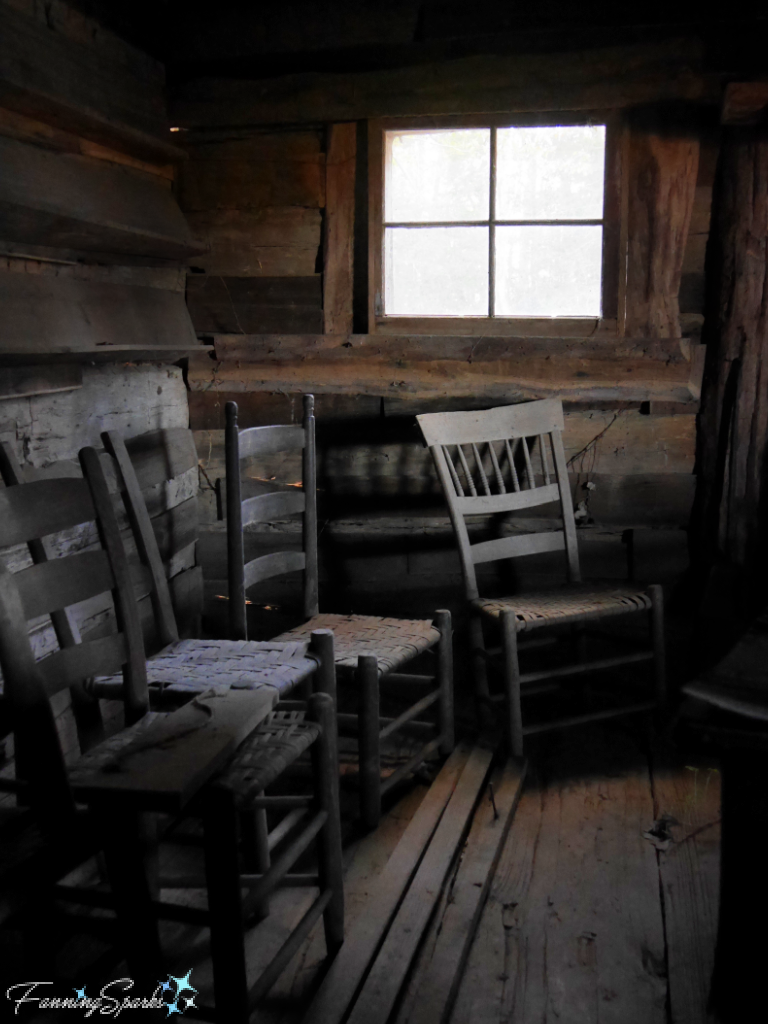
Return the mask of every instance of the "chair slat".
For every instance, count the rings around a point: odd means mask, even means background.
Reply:
[[[551,484],[517,492],[486,496],[468,497],[455,499],[455,508],[464,515],[476,515],[508,512],[539,505],[559,501],[560,493],[557,484]]]
[[[271,426],[257,427],[240,430],[238,442],[240,459],[260,455],[268,455],[284,451],[303,450],[305,443],[305,433],[302,426],[294,425]]]
[[[500,559],[560,550],[565,550],[565,539],[563,531],[556,531],[544,533],[535,533],[501,538],[472,545],[471,550],[472,562],[476,564]]]
[[[489,450],[494,473],[499,491],[499,494],[503,495],[506,493],[506,489],[494,446],[494,442],[486,442]]]
[[[462,465],[470,492],[472,496],[477,496],[477,490],[464,453],[461,445],[457,445],[458,454]]]
[[[505,448],[512,479],[514,491],[519,493],[520,489],[519,478],[516,470],[514,453],[510,445],[509,440],[505,439]]]
[[[487,477],[482,463],[482,459],[480,455],[476,444],[473,442],[472,447],[475,463],[477,467],[481,482],[486,495],[490,495],[491,493]]]
[[[258,582],[289,572],[303,570],[305,566],[305,555],[303,551],[279,551],[259,557],[246,564],[244,568],[245,585],[246,589]]]
[[[524,437],[520,439],[523,449],[529,490],[535,486],[535,480],[531,461],[529,448],[527,443],[527,439]]]
[[[549,465],[546,453],[546,448],[548,441],[548,435],[544,434],[539,435],[540,454],[545,485],[550,485],[551,479],[549,469]]]
[[[38,662],[39,668],[49,696],[53,696],[63,689],[96,675],[111,675],[119,673],[127,660],[127,649],[123,633],[114,633],[108,636],[92,640],[86,640],[81,643],[54,653]]]
[[[456,469],[449,451],[448,446],[438,446],[443,454],[449,470],[456,494],[460,497],[464,497],[464,490],[462,486]]]
[[[79,553],[72,556],[34,565],[16,574],[14,578],[19,590],[26,618],[30,619],[83,601],[113,588],[114,580],[108,557],[104,550]]]
[[[242,524],[244,528],[253,523],[263,522],[283,516],[299,513],[305,511],[306,501],[303,490],[296,489],[289,491],[278,491],[260,495],[242,501]]]
[[[63,479],[41,480],[0,491],[0,547],[24,543],[56,533],[95,519],[95,513],[88,485],[83,479],[67,478]]]
[[[428,445],[443,444],[477,443],[505,438],[529,437],[554,430],[562,431],[564,427],[562,404],[559,399],[548,399],[484,410],[421,414],[417,418],[424,437]]]

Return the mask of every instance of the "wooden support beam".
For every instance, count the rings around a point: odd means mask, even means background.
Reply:
[[[286,75],[269,81],[201,79],[180,86],[171,105],[173,123],[189,128],[199,127],[336,122],[376,117],[413,115],[613,108],[671,99],[719,103],[719,82],[701,72],[703,44],[692,38],[612,47],[570,53],[506,55],[490,54],[429,63],[431,54],[413,51],[413,66],[359,73]]]
[[[47,367],[28,367],[6,368],[0,380],[0,400],[75,390],[82,387],[82,369],[78,366],[64,366],[55,368]]]
[[[325,213],[323,297],[324,333],[331,335],[351,333],[353,312],[353,261],[354,239],[355,173],[357,125],[353,122],[329,125],[326,167],[326,204]]]

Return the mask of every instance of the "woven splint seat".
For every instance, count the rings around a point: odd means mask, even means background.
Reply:
[[[146,662],[148,685],[164,692],[199,693],[211,688],[254,689],[270,684],[283,696],[315,672],[316,661],[307,656],[309,634],[305,639],[291,639],[286,642],[225,641],[219,640],[181,640],[171,644]],[[122,673],[107,677],[96,677],[88,687],[98,697],[115,697],[122,688]]]
[[[557,622],[566,623],[629,613],[636,611],[651,610],[651,599],[649,593],[635,587],[598,586],[593,585],[573,586],[559,590],[535,592],[519,596],[496,599],[476,599],[472,604],[485,615],[497,620],[504,609],[514,610],[518,633]]]
[[[440,633],[429,620],[411,620],[359,615],[320,614],[314,616],[304,624],[278,636],[274,640],[284,642],[308,641],[312,630],[329,629],[333,631],[336,667],[355,671],[359,655],[372,654],[377,656],[380,675],[393,672],[420,653],[435,645],[440,640]]]
[[[303,711],[277,712],[272,713],[238,749],[229,765],[215,780],[218,786],[226,786],[236,796],[238,803],[242,806],[270,785],[311,746],[320,734],[320,725],[306,719]]]

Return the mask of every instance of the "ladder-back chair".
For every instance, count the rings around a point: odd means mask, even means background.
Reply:
[[[513,754],[521,756],[524,735],[545,729],[649,709],[665,699],[662,587],[582,583],[575,521],[562,438],[564,423],[561,401],[545,400],[481,411],[425,414],[416,416],[424,438],[432,454],[457,539],[466,595],[471,607],[471,639],[478,701],[506,700],[509,737]],[[518,635],[547,626],[568,624],[643,611],[650,614],[653,649],[521,674],[518,656]],[[550,688],[545,680],[588,673],[644,660],[654,661],[656,693],[653,699],[542,724],[522,724],[521,687]],[[568,587],[493,599],[480,597],[476,565],[525,555],[563,551]],[[511,513],[549,503],[559,504],[560,529],[504,536],[471,544],[465,517]],[[490,697],[486,665],[493,662],[484,646],[483,621],[499,625],[502,637],[504,693]]]
[[[452,633],[449,611],[437,610],[434,621],[319,613],[314,396],[304,395],[302,424],[257,427],[239,430],[237,403],[226,404],[226,487],[230,629],[232,638],[247,637],[246,591],[255,584],[289,572],[303,572],[303,624],[274,638],[282,642],[306,639],[316,628],[333,630],[336,664],[340,680],[349,677],[354,681],[358,697],[359,715],[343,717],[358,729],[361,818],[367,827],[374,827],[379,820],[382,796],[437,749],[446,756],[453,748]],[[241,462],[247,458],[267,456],[287,451],[302,452],[302,486],[241,499]],[[437,705],[436,735],[383,782],[381,778],[381,742],[433,704]],[[252,524],[271,521],[295,514],[303,515],[303,549],[273,552],[245,562],[243,530]],[[382,719],[380,708],[380,683],[399,685],[410,691],[419,686],[438,684],[394,720]],[[422,652],[431,651],[438,659],[434,675],[422,676],[400,672],[402,667]]]
[[[80,452],[84,477],[23,483],[0,490],[0,547],[30,543],[95,520],[102,546],[49,558],[13,574],[0,565],[0,657],[6,706],[13,728],[18,777],[3,788],[15,790],[32,808],[52,855],[44,859],[45,875],[37,880],[54,898],[115,909],[125,929],[125,953],[140,978],[160,968],[160,951],[154,918],[165,917],[210,927],[217,1020],[246,1024],[254,1006],[266,993],[316,922],[323,915],[328,950],[333,954],[343,940],[343,887],[339,813],[335,708],[329,694],[313,694],[307,716],[302,708],[273,711],[238,749],[229,765],[201,790],[189,810],[203,819],[206,875],[199,885],[208,890],[208,910],[181,912],[177,904],[155,900],[149,875],[137,889],[135,863],[124,879],[127,861],[143,857],[140,802],[135,802],[135,829],[125,827],[125,807],[121,807],[121,828],[115,833],[107,803],[95,816],[100,832],[83,830],[79,807],[94,771],[105,770],[144,743],[145,730],[158,716],[149,712],[145,658],[135,595],[136,567],[129,564],[100,455],[92,448]],[[66,687],[101,678],[121,667],[119,694],[125,702],[128,727],[95,746],[78,759],[66,764],[49,699]],[[269,894],[284,880],[291,884],[290,867],[316,838],[318,846],[318,872],[301,875],[299,885],[316,885],[320,892],[305,916],[253,986],[246,982],[245,923],[265,907]],[[107,592],[113,595],[116,629],[109,635],[79,641],[36,661],[27,623]],[[103,833],[111,891],[60,883],[62,876],[98,850],[97,835]],[[278,860],[259,863],[255,872],[243,878],[240,866],[240,822],[249,816],[264,830],[263,849],[273,850]],[[310,748],[314,766],[311,794],[270,796],[263,792]],[[268,833],[266,809],[287,813]],[[332,636],[326,634],[319,639],[330,643],[329,665],[333,666]],[[314,671],[316,662],[305,658],[304,670]],[[272,686],[273,703],[278,702],[279,685]],[[209,670],[209,696],[216,674]],[[227,700],[218,686],[216,697]]]

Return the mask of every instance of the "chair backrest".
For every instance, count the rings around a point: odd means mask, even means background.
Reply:
[[[568,580],[579,581],[580,573],[575,522],[562,439],[564,425],[562,403],[558,400],[544,400],[482,411],[424,414],[416,416],[424,438],[432,454],[457,538],[467,598],[479,597],[475,566],[480,563],[524,555],[561,550],[565,551]],[[470,544],[465,517],[511,512],[556,501],[560,503],[562,529],[511,536]]]
[[[226,479],[228,574],[230,634],[233,639],[247,639],[246,592],[251,585],[285,573],[300,570],[304,573],[303,608],[305,619],[318,613],[317,515],[316,500],[316,466],[314,396],[306,394],[303,399],[303,420],[301,425],[278,425],[239,429],[237,403],[226,403],[225,450]],[[302,450],[302,485],[242,499],[241,461],[248,458]],[[298,513],[302,514],[302,551],[286,550],[263,555],[245,563],[243,530],[251,524],[270,521]]]
[[[0,548],[24,544],[34,546],[43,557],[33,565],[12,574],[3,566],[2,573],[0,620],[0,661],[4,682],[4,701],[10,707],[16,740],[17,777],[30,783],[35,791],[45,790],[48,771],[57,778],[62,757],[50,707],[50,697],[95,676],[123,672],[126,723],[132,723],[144,715],[148,708],[146,668],[142,638],[130,570],[103,468],[95,448],[84,448],[79,455],[84,477],[43,480],[9,486],[0,492]],[[29,621],[60,612],[106,593],[111,594],[118,629],[113,634],[77,642],[74,632],[67,638],[76,641],[36,662],[29,635]],[[37,548],[36,542],[95,520],[101,546],[49,558],[44,547]],[[64,784],[53,780],[53,789]]]

